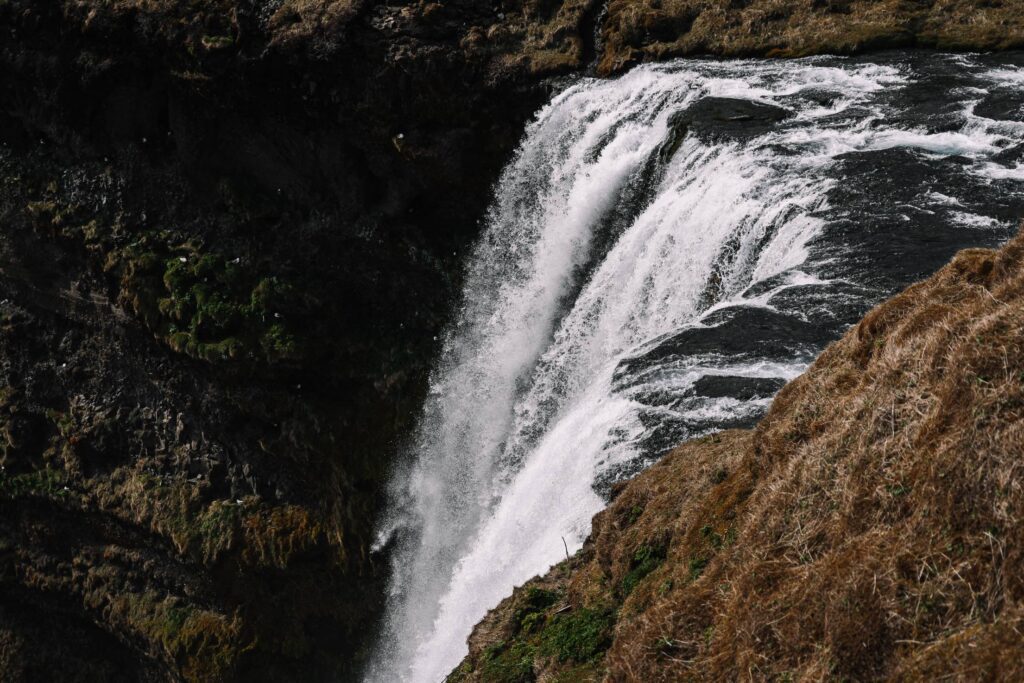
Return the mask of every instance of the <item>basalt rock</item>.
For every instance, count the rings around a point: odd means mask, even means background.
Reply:
[[[687,135],[691,134],[704,141],[713,142],[726,140],[735,141],[746,141],[770,131],[774,124],[789,117],[792,113],[779,106],[749,100],[720,97],[705,97],[683,110],[676,112],[668,118],[669,136],[663,144],[659,153],[663,162],[667,162],[675,153]]]
[[[490,186],[526,120],[548,93],[530,67],[503,75],[498,58],[462,47],[464,23],[494,17],[491,7],[398,7],[360,3],[0,2],[0,457],[0,679],[16,681],[50,677],[85,680],[350,680],[356,677],[381,606],[386,562],[370,554],[373,528],[395,444],[412,422],[440,330],[458,291],[459,261],[488,199]],[[552,51],[550,73],[563,69]]]

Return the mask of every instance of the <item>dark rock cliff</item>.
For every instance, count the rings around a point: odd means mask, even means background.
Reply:
[[[638,61],[701,51],[729,54],[800,53],[910,44],[997,47],[1022,43],[1022,14],[1011,2],[955,3],[946,25],[938,3],[768,3],[600,3],[596,0],[386,3],[369,0],[0,0],[0,678],[7,680],[334,680],[352,678],[360,665],[380,602],[383,569],[368,556],[372,527],[393,449],[413,419],[439,331],[458,292],[459,262],[483,212],[492,184],[528,117],[547,97],[546,78],[589,68],[610,74]]]
[[[516,141],[522,122],[546,96],[538,82],[489,76],[487,60],[469,60],[459,46],[461,24],[476,8],[438,9],[412,20],[405,8],[337,3],[322,7],[236,3],[0,2],[0,387],[0,507],[0,676],[4,679],[338,680],[354,673],[380,602],[382,569],[369,558],[372,526],[391,453],[419,401],[436,336],[457,293],[458,259],[484,210],[490,184]]]

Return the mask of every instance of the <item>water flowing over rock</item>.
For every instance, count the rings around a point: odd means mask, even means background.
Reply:
[[[513,587],[547,568],[580,546],[613,487],[684,440],[724,427],[748,425],[764,412],[775,387],[799,374],[822,348],[878,300],[937,268],[962,246],[996,244],[1009,236],[1024,205],[1018,162],[996,157],[1024,140],[1024,116],[999,121],[974,113],[988,99],[1019,98],[1012,85],[1022,72],[1010,58],[896,54],[870,59],[818,58],[795,62],[689,61],[637,68],[613,81],[584,79],[557,94],[530,125],[517,153],[498,183],[484,233],[468,262],[460,309],[446,336],[417,433],[391,491],[391,513],[378,540],[393,553],[394,571],[387,621],[368,680],[439,681],[463,657],[470,628]]]
[[[1024,678],[1024,610],[1021,605],[1022,497],[1018,471],[1024,454],[1024,377],[1018,370],[1024,363],[1024,239],[1023,233],[998,250],[966,249],[939,272],[874,308],[839,341],[829,346],[808,371],[782,389],[756,430],[730,430],[685,443],[620,489],[613,503],[594,518],[592,533],[579,553],[517,589],[473,630],[468,658],[445,680],[449,683],[502,680],[645,681],[776,679],[925,680],[938,677],[1014,681]]]

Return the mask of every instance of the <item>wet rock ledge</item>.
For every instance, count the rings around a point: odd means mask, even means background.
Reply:
[[[338,681],[355,677],[380,607],[384,566],[369,555],[373,524],[394,446],[411,425],[439,332],[457,295],[460,257],[476,232],[493,181],[530,115],[548,96],[549,78],[591,68],[608,75],[637,62],[684,54],[799,54],[914,45],[988,49],[1022,44],[1022,17],[1016,2],[623,2],[381,2],[357,0],[0,0],[0,677],[4,680],[265,680]]]

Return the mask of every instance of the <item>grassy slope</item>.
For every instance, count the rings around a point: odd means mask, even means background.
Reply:
[[[605,73],[615,72],[630,64],[689,54],[796,56],[825,53],[854,53],[883,48],[924,47],[951,50],[982,50],[1003,49],[1024,46],[1024,6],[1013,0],[772,0],[649,0],[643,3],[632,0],[610,0],[602,30],[603,51],[598,69]]]
[[[675,681],[692,679],[861,680],[889,677],[916,681],[951,673],[959,680],[1024,679],[1024,563],[1024,487],[1024,239],[1022,235],[998,251],[965,250],[940,272],[874,309],[801,376],[782,390],[757,430],[729,432],[685,444],[627,485],[610,507],[595,517],[592,536],[578,555],[518,590],[482,621],[471,638],[471,653],[451,680],[516,681],[549,680]],[[590,647],[559,647],[574,638]]]

